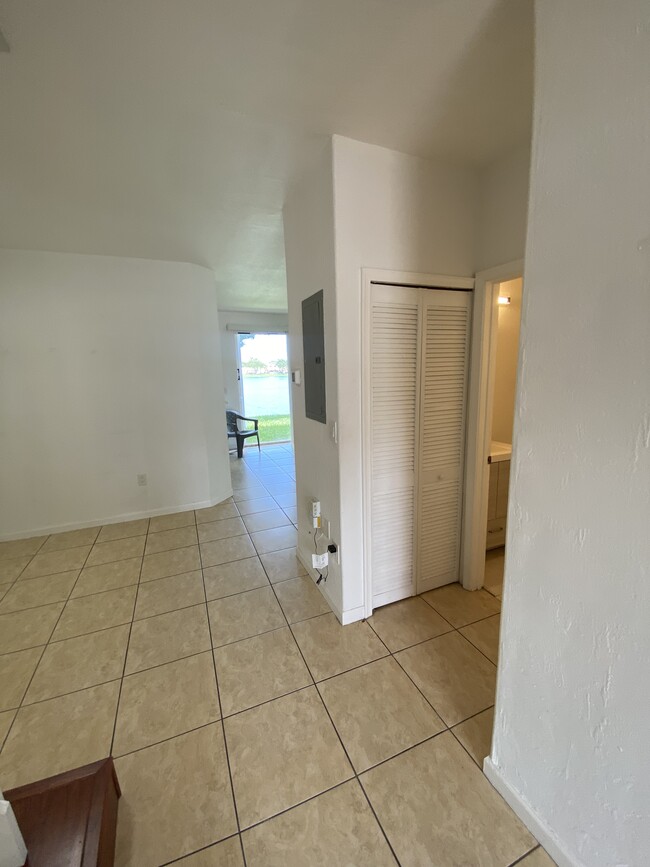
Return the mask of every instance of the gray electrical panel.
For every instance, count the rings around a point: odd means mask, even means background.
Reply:
[[[303,346],[304,356],[304,388],[306,417],[326,424],[325,356],[324,348],[323,290],[302,301],[302,310]]]

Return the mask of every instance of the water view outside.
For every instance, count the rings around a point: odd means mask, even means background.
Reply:
[[[291,439],[290,406],[286,335],[278,334],[239,335],[244,412],[245,416],[259,419],[260,440],[264,442],[285,441]]]

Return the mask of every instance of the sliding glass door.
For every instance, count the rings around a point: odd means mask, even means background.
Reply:
[[[240,333],[238,337],[240,390],[243,412],[246,417],[259,419],[260,442],[282,442],[291,440],[291,426],[287,345],[287,334],[267,333]]]

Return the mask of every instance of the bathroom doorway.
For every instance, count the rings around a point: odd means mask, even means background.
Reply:
[[[461,580],[464,587],[473,590],[484,587],[499,598],[502,594],[507,534],[507,521],[520,333],[523,286],[523,262],[517,261],[477,275],[476,280],[472,334],[472,357],[468,406],[467,453],[461,570]]]

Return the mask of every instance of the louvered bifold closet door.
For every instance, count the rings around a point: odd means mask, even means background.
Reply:
[[[418,593],[459,580],[459,572],[466,405],[470,325],[470,294],[458,291],[433,290],[425,292],[422,311],[421,367],[418,466],[417,514],[418,521],[417,538],[416,584]]]
[[[370,561],[374,608],[411,595],[414,591],[414,544],[415,456],[417,439],[419,320],[419,294],[417,289],[372,285],[370,323],[370,432],[371,445],[370,536]]]

